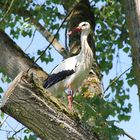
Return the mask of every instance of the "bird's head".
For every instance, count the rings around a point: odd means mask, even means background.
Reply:
[[[71,35],[76,32],[89,32],[90,30],[90,24],[87,22],[81,22],[78,26],[68,33],[68,35]]]

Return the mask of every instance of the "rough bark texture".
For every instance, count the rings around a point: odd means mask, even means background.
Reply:
[[[66,109],[64,105],[44,89],[37,78],[34,78],[34,75],[25,75],[27,74],[21,72],[15,79],[5,94],[2,105],[1,110],[13,117],[17,120],[22,123],[26,126],[31,129],[43,140],[75,140],[96,140],[98,139],[96,135],[83,123],[81,123],[77,115],[75,114],[70,114]]]
[[[125,0],[125,3],[123,5],[125,9],[124,10],[126,14],[126,18],[128,27],[129,28],[130,38],[132,46],[132,52],[133,64],[134,72],[136,80],[138,87],[138,94],[140,98],[140,0]]]
[[[2,69],[9,77],[13,79],[22,71],[26,71],[30,68],[31,68],[29,72],[33,72],[35,69],[36,73],[37,76],[37,73],[39,78],[43,78],[42,80],[46,78],[47,76],[47,75],[37,64],[33,64],[33,61],[22,51],[12,39],[11,40],[7,34],[5,34],[1,29],[0,32],[0,69]]]

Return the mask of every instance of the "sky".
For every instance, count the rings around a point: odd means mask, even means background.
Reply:
[[[139,136],[140,128],[140,116],[138,100],[137,92],[137,88],[138,87],[134,86],[130,89],[129,96],[130,94],[130,102],[132,105],[132,112],[130,113],[131,117],[130,121],[128,122],[122,122],[119,124],[115,124],[118,126],[121,128],[122,128],[129,134],[137,140],[140,140],[140,134]],[[30,55],[28,56],[36,56],[36,53],[38,49],[42,49],[41,50],[45,49],[48,44],[48,43],[37,31],[34,38],[34,39],[29,49],[27,49],[26,53]],[[44,62],[43,64],[39,61],[38,60],[38,64],[42,66],[44,70],[48,73],[61,61],[62,61],[62,57],[53,49],[50,51],[52,52],[52,56],[54,59],[53,63],[49,63],[47,66]],[[131,66],[131,59],[125,55],[126,54],[120,52],[120,56],[121,64],[117,69],[119,74],[124,71]],[[1,129],[7,129],[12,130],[13,128],[17,130],[21,127],[22,127],[22,125],[13,120],[10,116],[7,120],[8,124],[5,122]],[[116,75],[116,69],[115,64],[116,66],[116,61],[114,61],[114,65],[113,69],[110,73],[110,74],[106,76],[105,74],[103,77],[103,81],[104,87],[107,87],[109,84],[109,79],[115,77]],[[31,39],[27,37],[26,38],[22,37],[21,37],[17,40],[15,40],[18,45],[22,47],[23,51],[24,50],[27,48],[31,41]],[[6,135],[7,137],[7,133],[4,132],[6,131],[0,131],[0,140],[7,140]],[[60,41],[63,46],[64,46],[64,33],[61,29],[60,33],[61,31]],[[130,140],[129,138],[125,136],[121,136],[119,140]],[[7,89],[9,85],[8,84],[4,84],[0,82],[0,85],[3,85],[5,91]],[[7,28],[7,33],[9,33],[9,31]],[[10,124],[11,127],[9,127],[9,124]],[[20,135],[22,135],[21,133]]]

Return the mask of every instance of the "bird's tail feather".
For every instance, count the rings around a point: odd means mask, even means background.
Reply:
[[[63,80],[68,76],[69,76],[74,73],[74,70],[66,70],[59,72],[55,74],[49,75],[47,79],[45,80],[44,85],[43,87],[46,88],[48,88],[62,80]]]

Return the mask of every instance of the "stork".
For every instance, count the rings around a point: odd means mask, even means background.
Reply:
[[[90,24],[87,22],[81,22],[77,27],[68,33],[69,35],[73,34],[77,32],[81,32],[81,49],[79,54],[77,55],[64,60],[58,65],[54,68],[49,76],[45,81],[44,88],[48,89],[51,93],[54,93],[59,95],[63,93],[63,92],[67,92],[68,103],[68,107],[70,111],[72,111],[72,107],[73,97],[74,93],[77,89],[82,83],[89,73],[92,65],[93,53],[87,41],[87,38],[90,32]]]

